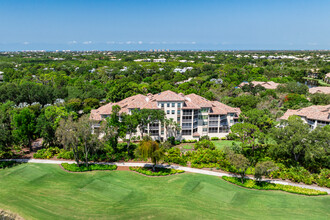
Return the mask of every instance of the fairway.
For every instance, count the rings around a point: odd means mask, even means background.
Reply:
[[[85,173],[68,173],[62,170],[58,165],[40,164],[23,164],[16,167],[0,170],[0,209],[8,210],[18,214],[26,219],[285,219],[330,219],[330,196],[311,197],[272,191],[260,191],[241,188],[226,182],[218,177],[196,174],[183,174],[164,177],[148,177],[128,171],[97,171]]]

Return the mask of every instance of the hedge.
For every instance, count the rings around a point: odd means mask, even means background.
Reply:
[[[64,169],[73,172],[83,172],[97,170],[116,170],[118,166],[114,165],[96,164],[90,164],[87,168],[85,164],[80,164],[79,168],[76,163],[73,164],[63,163],[61,164]]]
[[[317,190],[304,188],[295,186],[287,185],[277,184],[266,182],[257,182],[253,180],[247,179],[244,180],[244,183],[242,183],[240,178],[223,176],[222,178],[227,181],[246,188],[249,188],[261,190],[279,190],[292,193],[306,195],[310,196],[323,195],[327,195],[327,192],[325,192]]]
[[[151,167],[130,167],[128,168],[132,171],[135,171],[142,174],[150,176],[164,176],[171,175],[179,173],[184,173],[184,171],[183,170],[179,170],[164,168],[160,168],[156,167],[154,172]]]
[[[0,169],[2,169],[12,167],[17,165],[21,163],[14,161],[0,161]]]

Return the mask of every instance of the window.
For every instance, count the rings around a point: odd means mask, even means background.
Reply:
[[[208,125],[208,122],[207,121],[203,121],[203,125]]]
[[[182,123],[182,128],[191,128],[192,124],[193,123]]]
[[[164,130],[161,130],[161,135],[164,135]]]
[[[203,128],[203,132],[207,132],[207,128]]]
[[[191,135],[191,130],[182,130],[182,135]]]
[[[175,110],[172,110],[172,114],[175,114]]]
[[[178,103],[177,106],[179,108],[181,108],[181,103]]]
[[[177,114],[180,115],[181,111],[179,110],[177,110]]]
[[[218,128],[216,127],[217,128],[211,127],[213,128],[209,128],[209,133],[218,133]]]
[[[164,103],[161,103],[161,107],[164,108]]]
[[[201,108],[201,112],[204,113],[205,113],[209,112],[209,108]]]
[[[180,123],[180,117],[177,117],[177,122]]]
[[[167,114],[170,114],[170,110],[167,110]]]
[[[167,103],[167,107],[170,107],[170,103]]]
[[[175,107],[175,103],[172,103],[172,107]]]
[[[220,127],[219,128],[219,133],[228,133],[229,131],[229,127],[227,126],[222,126]]]

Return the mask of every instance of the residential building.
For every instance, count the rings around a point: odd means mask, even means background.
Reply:
[[[148,94],[147,96],[139,94],[125,99],[116,103],[110,103],[99,108],[91,111],[91,119],[96,121],[94,128],[98,128],[101,121],[110,116],[112,110],[112,106],[117,105],[121,107],[120,114],[122,113],[131,114],[132,110],[139,109],[157,109],[165,112],[167,119],[172,119],[180,125],[181,129],[175,136],[179,140],[185,139],[187,140],[198,139],[202,136],[208,135],[210,137],[225,137],[229,132],[231,126],[238,122],[238,117],[241,112],[239,108],[233,108],[217,101],[210,101],[198,95],[194,94],[185,95],[181,93],[178,94],[170,90],[155,94]],[[166,127],[158,122],[153,123],[148,125],[146,129],[148,134],[157,140],[166,140],[169,136],[169,131],[166,130]],[[141,136],[141,131],[137,130],[136,136]]]
[[[305,122],[310,125],[311,128],[314,129],[318,126],[322,126],[329,125],[330,123],[330,105],[320,106],[322,105],[314,105],[308,107],[296,110],[287,110],[287,111],[283,116],[278,119],[283,120],[287,120],[290,116],[295,115],[300,116],[303,120]]]
[[[1,72],[0,70],[0,83],[3,82],[3,76],[4,72]]]
[[[330,73],[327,73],[324,78],[324,82],[328,84],[330,84]]]
[[[256,81],[252,81],[251,84],[254,86],[260,85],[264,87],[266,89],[277,89],[277,87],[281,84],[277,83],[273,82],[274,81],[264,82]],[[247,82],[242,82],[239,86],[239,87],[243,87],[244,85],[248,85],[249,83]]]
[[[164,58],[161,58],[157,59],[153,59],[153,62],[160,62],[165,63],[166,61],[166,59]]]

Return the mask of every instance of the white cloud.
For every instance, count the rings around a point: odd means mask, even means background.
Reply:
[[[31,43],[29,42],[23,42],[24,45],[29,45]]]
[[[83,43],[83,44],[88,45],[88,44],[92,44],[92,41],[86,41],[84,42]]]
[[[73,41],[69,41],[68,44],[77,44],[78,42],[74,40]]]
[[[140,45],[144,43],[142,41],[138,41],[138,45],[139,43]]]

